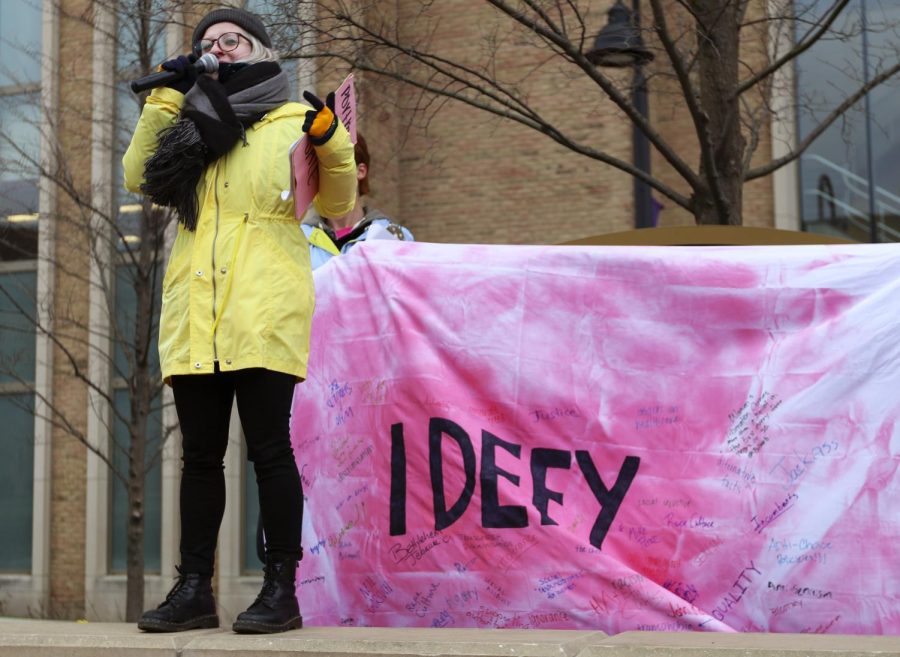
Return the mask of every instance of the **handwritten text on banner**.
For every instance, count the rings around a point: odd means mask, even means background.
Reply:
[[[900,634],[900,568],[896,567],[900,501],[900,395],[900,247],[888,245],[781,247],[585,247],[468,246],[389,242],[362,245],[316,272],[317,297],[308,380],[297,386],[291,431],[307,499],[299,595],[307,624],[495,628],[591,628],[613,633],[629,630],[685,630]]]

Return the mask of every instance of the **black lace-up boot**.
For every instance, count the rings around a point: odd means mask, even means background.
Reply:
[[[216,605],[211,586],[211,576],[194,573],[183,573],[180,567],[176,567],[179,573],[178,580],[166,597],[165,601],[155,609],[145,612],[138,623],[138,629],[150,632],[175,632],[201,628],[215,628],[220,626],[216,610]]]
[[[264,581],[261,591],[253,604],[245,611],[239,614],[233,625],[233,630],[238,633],[275,633],[303,627],[295,590],[295,577],[297,560],[274,560],[269,556],[264,572]]]

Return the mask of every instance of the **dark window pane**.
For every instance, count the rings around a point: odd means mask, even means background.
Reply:
[[[159,455],[161,431],[160,413],[157,408],[148,419],[148,443],[145,452],[145,463],[153,463],[145,478],[144,501],[144,552],[145,572],[160,572],[161,526],[161,472]],[[116,573],[125,572],[127,566],[126,551],[128,508],[127,491],[120,480],[111,476],[110,533],[110,572]],[[114,423],[114,439],[113,462],[117,471],[128,473],[128,459],[125,452],[130,444],[128,429],[123,421],[116,419]],[[120,390],[115,392],[115,405],[118,414],[124,418],[130,417],[128,391]]]
[[[145,48],[152,66],[160,63],[166,59],[165,46],[166,28],[173,23],[172,8],[180,8],[182,3],[174,3],[169,0],[141,0],[143,9],[139,12],[134,9],[134,2],[127,3],[121,2],[111,4],[117,8],[117,36],[116,59],[117,79],[124,81],[133,79],[141,75],[140,68],[141,57]],[[123,81],[122,88],[128,88]]]
[[[149,367],[157,379],[161,377],[159,365],[158,345],[158,331],[159,309],[161,301],[161,279],[164,273],[163,264],[158,262],[151,273],[156,279],[152,281],[154,288],[150,294],[148,302],[152,304],[152,324],[150,336],[135,335],[135,324],[137,309],[137,302],[135,268],[131,266],[119,266],[116,270],[115,293],[116,328],[114,347],[115,354],[114,361],[115,370],[114,377],[129,378],[133,372],[132,362],[135,357],[138,340],[145,341],[141,348],[148,348]]]
[[[880,238],[885,241],[900,241],[900,116],[896,110],[900,105],[900,82],[896,78],[875,88],[871,94],[873,166],[876,211],[883,228]],[[893,65],[896,61],[895,49],[900,41],[900,6],[896,3],[876,2],[868,1],[867,6],[867,22],[870,26],[869,44],[870,76],[875,76],[887,65]]]
[[[866,205],[867,169],[865,143],[865,118],[861,101],[839,121],[835,123],[819,137],[801,158],[801,217],[805,227],[810,230],[865,240],[868,233],[868,217]],[[831,34],[818,42],[797,60],[798,131],[801,139],[812,131],[826,116],[861,84],[863,76],[860,48],[858,0],[851,0],[850,5],[835,22]],[[806,0],[798,4],[797,39],[811,31],[833,5],[832,0]]]
[[[33,382],[35,366],[35,333],[34,318],[36,310],[35,297],[36,271],[0,272],[0,383],[25,382]]]
[[[37,162],[39,151],[39,107],[37,94],[20,94],[0,98],[0,191],[0,263],[37,258],[38,200]]]
[[[26,179],[35,181],[37,177],[40,148],[40,97],[38,92],[31,92],[0,97],[0,127],[2,134],[0,141],[0,180],[5,181]],[[11,210],[19,212],[36,207],[36,196],[32,197],[30,193],[15,192],[3,195],[2,203],[10,203],[4,215]]]
[[[155,381],[160,379],[157,342],[163,263],[159,261],[147,274],[147,284],[150,288],[149,303],[152,322],[148,332],[136,334],[135,330],[138,307],[138,272],[125,252],[137,250],[141,245],[142,196],[124,191],[121,159],[130,140],[140,112],[140,99],[130,91],[129,82],[143,74],[140,70],[142,27],[137,14],[122,10],[117,14],[116,87],[116,129],[113,149],[114,191],[118,234],[114,241],[123,263],[116,268],[114,297],[115,321],[114,342],[114,376],[118,381],[130,379],[134,372],[134,360],[138,346],[147,349],[151,378]],[[157,397],[147,425],[148,444],[145,451],[146,464],[152,464],[145,478],[144,507],[145,514],[144,539],[145,571],[160,571],[161,525],[161,480],[160,453],[162,432],[160,402]],[[110,572],[124,572],[127,566],[126,551],[128,504],[126,488],[118,479],[113,479],[111,488],[110,521]],[[127,450],[130,444],[130,436],[125,422],[117,417],[130,417],[129,390],[115,390],[116,418],[114,422],[114,463],[119,472],[127,472]],[[166,8],[169,0],[151,0],[147,13],[151,17],[148,33],[150,58],[155,64],[164,60],[165,28],[171,17]]]
[[[38,250],[38,221],[36,213],[22,213],[3,216],[0,220],[0,262],[11,262],[23,260],[36,260]],[[0,195],[2,195],[7,184],[0,182]],[[31,182],[21,181],[31,186]]]
[[[3,523],[3,530],[0,534],[0,572],[16,572],[27,573],[31,571],[34,433],[32,395],[0,395],[0,422],[4,428],[0,433],[0,452],[4,456],[0,460],[0,517]]]
[[[114,377],[127,380],[132,376],[136,340],[145,338],[135,335],[135,320],[137,308],[137,297],[135,290],[134,267],[122,265],[116,268],[115,294],[116,328],[114,344],[115,358]],[[154,463],[145,480],[145,568],[149,571],[159,571],[160,537],[160,496],[161,490],[159,456],[161,434],[161,412],[157,409],[149,416],[147,429],[149,442],[145,454],[147,463]],[[120,481],[114,479],[112,489],[111,520],[111,546],[110,567],[112,572],[123,572],[126,567],[126,545],[127,491]],[[152,380],[159,379],[158,351],[157,347],[158,309],[161,292],[161,268],[157,273],[156,286],[150,297],[154,305],[152,329],[145,345],[148,349]],[[118,472],[128,472],[126,451],[131,443],[126,422],[117,418],[114,422],[113,440],[115,445],[114,462]],[[124,418],[130,417],[128,390],[116,390],[115,402],[118,415]],[[158,397],[153,405],[160,405]]]
[[[870,203],[870,188],[874,197],[874,212],[879,228],[878,240],[900,241],[900,178],[898,174],[900,129],[895,108],[900,100],[899,83],[895,80],[878,86],[870,95],[870,117],[866,113],[865,101],[861,100],[817,139],[800,159],[801,216],[805,229],[868,241],[871,237],[873,207]],[[900,8],[896,4],[867,0],[851,0],[828,34],[797,60],[798,125],[800,139],[809,134],[827,114],[861,86],[866,80],[874,77],[896,61],[894,50],[900,38]],[[798,13],[797,32],[800,39],[833,5],[833,0],[801,0],[796,6]],[[863,24],[869,53],[866,59],[862,29]]]

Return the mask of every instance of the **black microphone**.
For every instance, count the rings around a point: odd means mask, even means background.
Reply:
[[[184,72],[170,71],[164,70],[140,78],[131,82],[130,87],[134,93],[139,93],[143,91],[161,86],[184,77]],[[210,73],[218,71],[219,66],[219,62],[217,57],[211,53],[206,53],[195,62],[194,61],[193,66],[198,73]]]

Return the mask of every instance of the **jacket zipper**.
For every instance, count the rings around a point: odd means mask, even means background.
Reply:
[[[216,215],[214,235],[212,243],[212,252],[211,256],[212,268],[211,274],[212,278],[212,300],[213,340],[213,348],[214,362],[218,361],[216,338],[217,337],[216,318],[216,247],[219,225],[218,177],[219,167],[217,163],[214,181],[214,197],[216,209]]]

